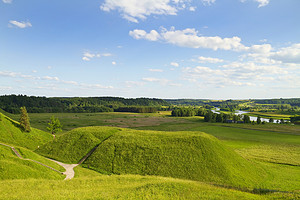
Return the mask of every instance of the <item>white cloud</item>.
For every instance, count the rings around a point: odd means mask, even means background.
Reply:
[[[296,63],[300,64],[300,43],[296,44],[294,44],[288,47],[282,48],[280,50],[273,52],[272,52],[270,57],[275,60],[280,61],[284,63]]]
[[[21,79],[27,79],[34,80],[34,84],[37,85],[39,85],[39,88],[44,88],[42,89],[49,88],[61,88],[61,84],[65,84],[71,86],[76,86],[76,88],[80,87],[84,89],[113,89],[113,86],[104,86],[100,84],[93,84],[79,83],[75,81],[63,80],[57,77],[49,76],[45,76],[41,77],[32,75],[28,75],[20,73],[14,72],[4,71],[0,71],[0,76],[13,78],[18,80]],[[50,82],[52,84],[49,84],[49,80]]]
[[[18,73],[6,71],[0,71],[0,76],[9,77],[15,77],[19,74]]]
[[[169,30],[162,28],[160,33],[152,29],[149,34],[146,31],[137,29],[128,33],[135,39],[144,39],[154,41],[160,40],[164,42],[176,45],[176,46],[194,48],[207,48],[216,50],[220,49],[227,50],[234,50],[238,51],[242,50],[246,50],[245,46],[241,44],[241,39],[238,37],[226,38],[222,38],[218,36],[212,37],[198,36],[198,31],[192,28],[188,28],[183,30],[177,30],[173,27]]]
[[[269,0],[254,0],[259,3],[259,6],[257,7],[262,7],[268,5],[269,4]]]
[[[114,60],[112,63],[112,65],[116,65],[117,64]]]
[[[184,79],[196,83],[200,83],[203,85],[210,85],[214,87],[235,86],[249,86],[262,85],[267,84],[272,85],[276,83],[280,84],[280,77],[283,76],[285,77],[292,74],[297,77],[300,75],[295,74],[295,70],[291,68],[282,67],[277,65],[265,65],[257,64],[253,62],[233,62],[225,65],[218,66],[217,68],[211,68],[203,66],[189,67],[183,68],[183,73]],[[282,83],[282,85],[289,84],[286,82]]]
[[[179,64],[176,62],[171,62],[170,65],[175,67],[179,67]]]
[[[138,23],[138,20],[144,20],[149,16],[153,14],[156,15],[176,15],[177,11],[176,5],[168,0],[105,0],[105,1],[100,7],[101,11],[111,12],[109,11],[117,10],[121,13],[122,17],[132,22]]]
[[[32,27],[32,24],[29,22],[19,22],[14,20],[10,20],[9,22],[11,27],[11,25],[14,25],[15,27],[22,28]]]
[[[163,72],[163,70],[161,69],[149,69],[150,72]]]
[[[146,33],[146,31],[142,30],[135,29],[135,30],[129,32],[129,35],[136,39],[144,39],[152,41],[156,41],[158,40],[160,36],[158,32],[154,30],[151,30],[150,33]]]
[[[211,4],[215,3],[216,0],[201,0],[204,5],[213,5]]]
[[[196,7],[191,6],[190,8],[189,6],[189,10],[193,12],[196,11]]]
[[[93,58],[108,57],[113,55],[109,53],[102,53],[104,54],[96,53],[92,53],[89,51],[87,51],[83,53],[83,55],[82,60],[87,61],[89,61]]]
[[[252,0],[260,4],[258,6],[259,8],[265,6],[269,4],[269,0]],[[240,2],[244,3],[248,0],[240,0]]]
[[[208,57],[199,56],[198,58],[198,62],[203,63],[216,63],[225,62],[223,61],[225,60],[216,58]]]
[[[249,51],[262,54],[266,54],[271,52],[272,48],[273,47],[269,44],[263,44],[261,45],[253,45],[247,49],[249,50]]]
[[[2,0],[2,2],[8,4],[12,3],[12,0]]]
[[[56,81],[60,81],[61,80],[57,77],[44,76],[42,79],[47,80],[53,81],[52,80]]]
[[[187,28],[183,30],[177,30],[173,27],[169,30],[162,27],[159,34],[156,30],[152,30],[148,33],[144,30],[136,29],[129,32],[129,35],[136,39],[143,39],[151,41],[159,41],[171,44],[182,47],[195,48],[206,48],[216,50],[223,50],[242,51],[246,51],[256,53],[268,53],[272,50],[272,46],[270,44],[254,45],[248,47],[242,44],[240,38],[236,36],[229,38],[222,38],[218,36],[203,36],[199,35],[198,31],[193,28]]]

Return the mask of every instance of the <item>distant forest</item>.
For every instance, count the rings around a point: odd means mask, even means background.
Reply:
[[[257,111],[260,112],[274,112],[284,114],[300,114],[300,98],[282,99],[266,99],[234,100],[218,100],[196,99],[167,99],[145,98],[132,98],[110,97],[51,97],[53,98],[19,95],[5,95],[0,97],[0,108],[7,112],[15,114],[20,113],[20,107],[25,106],[28,113],[82,113],[105,112],[123,112],[146,113],[153,113],[162,110],[173,110],[177,107],[201,107],[209,110],[214,107],[219,107],[221,111],[228,111],[243,110],[253,112]]]
[[[127,112],[146,113],[157,112],[157,110],[161,110],[163,106],[169,106],[171,104],[161,99],[147,98],[131,98],[129,99],[118,97],[55,97],[51,98],[21,95],[5,95],[0,97],[0,108],[10,113],[16,114],[20,113],[20,107],[25,106],[29,113],[78,113],[105,112]]]

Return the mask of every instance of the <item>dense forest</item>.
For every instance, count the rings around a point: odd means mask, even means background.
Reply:
[[[52,98],[21,95],[5,95],[0,97],[0,108],[10,113],[17,114],[20,112],[20,107],[25,106],[29,113],[59,113],[70,112],[74,113],[93,112],[135,112],[139,113],[146,112],[155,112],[161,109],[162,106],[171,106],[168,102],[160,99],[142,98],[132,98],[128,99],[119,97],[73,97],[69,98],[65,97],[56,97]]]

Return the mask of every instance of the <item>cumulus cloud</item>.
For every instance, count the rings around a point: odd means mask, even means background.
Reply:
[[[156,41],[158,40],[160,36],[158,32],[154,30],[151,30],[148,34],[146,31],[142,30],[135,29],[135,30],[129,32],[129,35],[136,39],[144,39],[152,41]]]
[[[112,63],[112,65],[116,65],[117,64],[114,60]]]
[[[2,0],[2,2],[8,4],[12,3],[12,0]]]
[[[179,64],[176,62],[171,62],[170,65],[175,67],[179,67]]]
[[[129,35],[136,39],[143,39],[153,41],[158,41],[158,40],[178,46],[182,47],[197,48],[207,48],[215,50],[221,49],[226,50],[235,50],[237,51],[242,50],[246,50],[245,46],[241,44],[241,39],[238,37],[226,38],[222,38],[218,36],[210,37],[203,36],[199,36],[198,31],[192,28],[188,28],[183,30],[177,30],[173,27],[169,30],[163,28],[159,34],[156,30],[151,30],[148,34],[146,31],[137,29],[129,32]]]
[[[289,47],[282,48],[277,51],[273,52],[272,52],[270,57],[275,60],[280,61],[284,63],[296,63],[300,64],[300,43],[296,44],[294,44]]]
[[[177,9],[174,4],[175,3],[170,2],[170,0],[105,0],[105,2],[99,8],[103,11],[109,12],[113,10],[116,10],[120,12],[123,18],[127,19],[129,21],[133,22],[138,23],[138,20],[145,20],[148,16],[153,14],[158,15],[176,15],[177,11]]]
[[[176,30],[175,27],[171,27],[169,31],[163,27],[162,27],[160,31],[152,30],[148,33],[145,30],[137,29],[129,32],[129,35],[138,40],[144,39],[144,40],[165,42],[171,44],[181,47],[196,48],[204,48],[216,50],[225,50],[242,51],[246,51],[256,53],[268,53],[272,50],[272,46],[269,44],[256,45],[250,46],[246,46],[241,43],[241,38],[234,36],[230,38],[222,38],[218,36],[201,36],[197,30],[193,28],[188,28],[181,30]]]
[[[216,58],[208,57],[199,56],[198,58],[198,62],[203,63],[218,63],[225,62],[223,61],[225,60]]]
[[[20,28],[24,29],[22,28],[32,27],[32,24],[29,22],[21,22],[13,20],[10,20],[9,23],[11,24],[8,24],[12,27],[16,27]]]

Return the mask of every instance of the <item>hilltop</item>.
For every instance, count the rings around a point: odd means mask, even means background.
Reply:
[[[96,146],[96,150],[83,163],[84,166],[106,174],[129,174],[152,175],[211,182],[221,184],[246,187],[255,185],[265,174],[256,164],[244,159],[213,136],[200,132],[173,132],[143,131],[120,128],[106,127],[90,127],[85,128],[80,128],[70,131],[39,148],[36,152],[42,155],[60,160],[65,162],[78,161]]]

